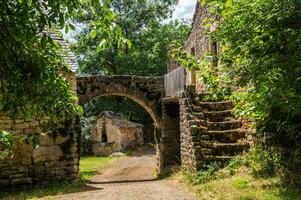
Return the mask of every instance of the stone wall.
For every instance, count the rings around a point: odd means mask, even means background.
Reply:
[[[100,96],[124,96],[129,98],[133,100],[142,106],[151,116],[157,128],[160,126],[161,106],[161,98],[164,93],[164,77],[150,77],[128,76],[125,75],[121,76],[103,76],[99,75],[97,76],[93,76],[77,77],[77,93],[79,97],[80,104],[84,104],[88,102],[94,98]]]
[[[55,181],[78,178],[79,168],[79,152],[78,154],[80,136],[79,136],[78,119],[74,118],[75,119],[63,121],[57,129],[48,132],[47,134],[39,136],[39,148],[33,149],[31,145],[20,141],[14,145],[14,156],[12,159],[8,158],[0,161],[0,188],[11,187],[27,186],[47,183]],[[33,118],[29,120],[25,120],[22,116],[16,119],[12,119],[9,114],[11,113],[0,111],[0,130],[4,130],[12,132],[16,138],[42,132],[41,126],[46,120],[37,119]],[[70,82],[73,91],[76,91],[76,78],[74,73],[70,72],[65,74]]]
[[[179,117],[179,104],[177,100],[177,99],[168,98],[164,98],[162,101],[162,115],[161,130],[161,134],[159,146],[160,148],[159,167],[162,171],[163,169],[167,169],[172,166],[179,165],[181,164],[180,147],[180,128],[179,122],[180,124]]]
[[[119,116],[114,113],[110,112],[103,112],[99,117],[92,129],[93,144],[92,145],[92,151],[94,155],[108,156],[115,152],[123,151],[129,149],[135,149],[142,146],[144,142],[143,141],[143,125],[135,123],[130,122],[123,119]]]
[[[200,169],[201,162],[202,158],[199,153],[200,147],[200,140],[197,134],[199,125],[198,121],[194,120],[197,119],[192,114],[192,110],[191,106],[194,90],[190,91],[188,90],[186,94],[184,94],[184,92],[181,93],[179,101],[180,109],[180,123],[181,139],[180,137],[181,145],[181,156],[182,166],[183,170],[188,171],[195,171],[199,169]]]

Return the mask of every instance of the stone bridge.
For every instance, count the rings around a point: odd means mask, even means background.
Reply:
[[[149,113],[153,120],[157,129],[160,127],[161,117],[161,99],[164,93],[164,81],[163,77],[150,77],[128,76],[121,75],[115,76],[104,76],[98,75],[96,76],[86,76],[77,78],[77,92],[79,99],[79,103],[82,105],[90,101],[94,98],[100,96],[122,96],[127,97],[133,100],[139,104]]]

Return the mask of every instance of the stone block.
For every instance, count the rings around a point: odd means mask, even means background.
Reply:
[[[42,135],[40,136],[39,137],[39,145],[42,146],[51,146],[55,145],[55,143],[53,137],[48,135]]]
[[[0,186],[6,186],[10,184],[10,179],[0,179]]]
[[[50,146],[46,147],[42,146],[39,147],[33,151],[33,159],[34,163],[36,163],[50,161],[58,160],[63,154],[63,153],[59,146],[55,145],[57,146]]]
[[[24,177],[22,178],[15,178],[11,180],[11,184],[13,185],[30,184],[32,183],[32,179],[28,177]]]
[[[70,139],[70,135],[66,136],[59,135],[55,137],[55,144],[62,144],[66,142]]]

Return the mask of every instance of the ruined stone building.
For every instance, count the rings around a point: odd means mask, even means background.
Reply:
[[[143,137],[143,125],[141,124],[130,122],[124,119],[119,115],[112,112],[107,111],[102,113],[101,113],[92,129],[92,151],[93,155],[100,156],[108,156],[115,152],[118,152],[130,149],[136,149],[144,144]]]

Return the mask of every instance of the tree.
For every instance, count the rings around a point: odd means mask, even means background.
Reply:
[[[113,1],[111,5],[117,14],[117,22],[120,26],[124,36],[131,41],[130,48],[126,47],[122,48],[118,48],[118,42],[111,48],[104,46],[99,48],[98,43],[103,40],[103,36],[99,35],[93,39],[86,34],[90,31],[89,20],[78,20],[87,26],[77,35],[77,42],[73,47],[79,59],[80,69],[80,73],[93,74],[125,74],[148,75],[163,75],[165,71],[167,60],[167,54],[169,45],[175,42],[183,42],[188,31],[188,24],[181,22],[172,22],[165,24],[161,24],[162,20],[167,18],[171,13],[176,2],[175,0],[169,1],[132,0],[128,1]]]
[[[54,120],[59,119],[67,113],[77,113],[80,109],[75,103],[76,98],[70,88],[68,83],[60,74],[64,67],[68,67],[60,55],[61,51],[59,44],[52,40],[48,31],[58,31],[63,29],[67,32],[74,27],[71,20],[84,15],[89,15],[93,21],[94,25],[91,31],[92,36],[97,32],[110,32],[107,36],[117,41],[121,40],[121,32],[114,22],[114,14],[105,4],[101,4],[101,1],[93,1],[79,0],[71,1],[67,0],[59,1],[14,0],[4,0],[0,2],[1,9],[0,14],[0,50],[1,54],[0,61],[0,78],[1,82],[0,87],[1,92],[0,101],[0,110],[9,111],[16,115],[21,113],[28,117],[39,114],[49,116]],[[95,6],[97,6],[99,13],[95,15]]]
[[[61,74],[64,69],[68,67],[61,55],[61,46],[51,38],[49,32],[64,30],[67,32],[75,27],[72,21],[81,16],[89,15],[94,25],[91,29],[91,35],[107,33],[107,39],[105,43],[108,44],[112,40],[119,43],[123,40],[120,29],[114,21],[114,14],[102,1],[80,0],[67,0],[55,1],[47,0],[43,1],[33,0],[2,0],[0,3],[0,66],[0,112],[7,111],[14,117],[21,115],[30,120],[31,116],[40,117],[46,116],[51,117],[49,121],[54,123],[72,116],[81,113],[81,107],[77,106],[76,101],[77,98],[71,90],[68,81],[65,80]],[[8,147],[12,147],[13,139],[12,134],[4,130],[0,130],[0,143]],[[96,15],[95,8],[100,12]]]

